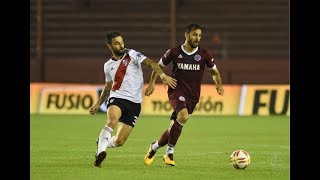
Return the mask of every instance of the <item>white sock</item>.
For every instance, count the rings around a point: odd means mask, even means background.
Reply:
[[[159,149],[158,141],[155,142],[157,143],[155,143],[151,146],[152,150],[157,151],[158,147]]]
[[[108,147],[112,147],[113,148],[118,146],[115,144],[115,140],[116,136],[114,136],[110,138],[108,143],[107,146]]]
[[[166,150],[166,154],[173,154],[174,152],[174,147],[172,147],[168,145]]]
[[[99,137],[98,146],[97,155],[103,151],[105,151],[107,147],[109,139],[110,139],[112,131],[114,131],[109,127],[107,126],[103,128],[100,133]]]

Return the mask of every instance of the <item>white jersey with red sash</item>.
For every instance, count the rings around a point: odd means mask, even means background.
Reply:
[[[124,56],[119,60],[109,59],[104,65],[105,81],[108,82],[113,81],[112,89],[109,97],[114,97],[119,98],[126,99],[135,103],[142,103],[142,94],[144,82],[142,69],[141,65],[142,61],[147,57],[142,54],[132,49],[126,49]]]

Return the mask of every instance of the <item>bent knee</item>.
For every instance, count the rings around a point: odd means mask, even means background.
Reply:
[[[183,110],[181,111],[180,111],[177,118],[179,122],[183,124],[186,123],[189,118],[189,115],[187,110]]]
[[[108,121],[109,125],[112,125],[110,126],[115,127],[119,121],[119,117],[115,116],[109,116]]]

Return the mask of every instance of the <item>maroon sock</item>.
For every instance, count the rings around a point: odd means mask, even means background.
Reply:
[[[160,147],[162,147],[168,143],[169,134],[168,130],[165,130],[164,132],[158,141],[159,148]]]
[[[170,130],[168,141],[168,145],[172,147],[174,147],[175,146],[182,131],[183,126],[176,121],[175,121]]]

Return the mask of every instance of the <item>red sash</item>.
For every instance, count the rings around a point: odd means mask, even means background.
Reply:
[[[113,83],[112,90],[114,91],[119,89],[121,85],[123,80],[128,66],[131,60],[128,54],[121,60],[121,61],[119,66],[117,70],[115,75],[115,79]]]

